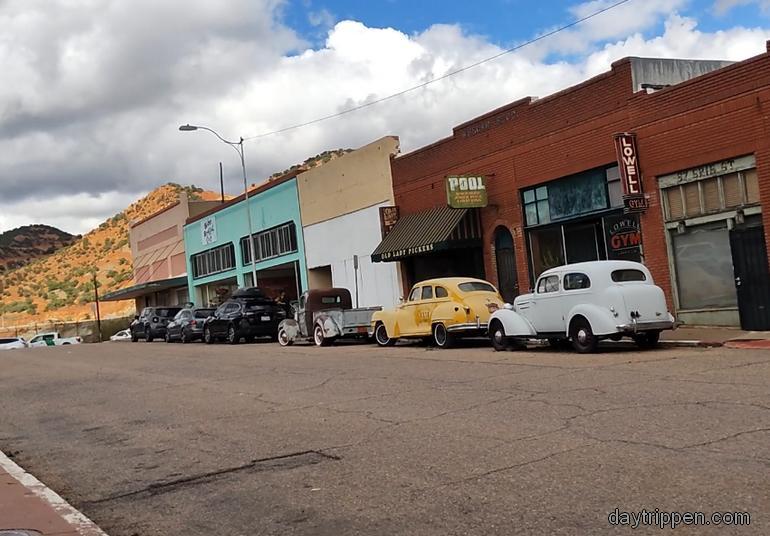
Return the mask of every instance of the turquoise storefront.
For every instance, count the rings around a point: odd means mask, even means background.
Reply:
[[[190,299],[198,306],[215,306],[221,303],[238,287],[253,286],[246,203],[242,195],[218,207],[190,218],[184,228],[184,236]],[[307,287],[307,275],[296,177],[285,177],[250,190],[248,201],[252,222],[257,263],[257,286],[263,289],[268,296],[275,297],[283,290],[290,299],[296,299]]]

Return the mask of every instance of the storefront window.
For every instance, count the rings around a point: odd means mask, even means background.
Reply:
[[[606,169],[607,186],[608,190],[609,202],[611,207],[622,207],[624,203],[622,197],[623,193],[621,179],[618,165]]]
[[[527,222],[527,225],[533,225],[546,223],[550,222],[550,211],[548,197],[548,186],[544,186],[529,190],[524,192],[524,204]]]
[[[579,174],[566,179],[555,182],[548,185],[548,195],[550,211],[550,215],[553,220],[561,219],[608,208],[606,180],[606,172],[602,169]]]
[[[677,285],[681,309],[725,308],[738,306],[734,280],[729,234],[725,221],[714,225],[689,228],[684,234],[672,233],[672,238],[675,260]]]
[[[557,226],[549,229],[535,230],[529,233],[534,276],[537,276],[547,269],[564,264],[564,256],[561,227]]]

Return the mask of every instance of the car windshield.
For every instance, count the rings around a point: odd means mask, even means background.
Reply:
[[[156,316],[163,317],[173,317],[181,310],[178,308],[159,308],[155,311]]]
[[[644,273],[640,270],[634,269],[622,269],[620,270],[616,270],[612,272],[611,277],[614,282],[626,282],[645,281],[646,277]]]
[[[213,315],[214,311],[214,309],[197,309],[194,313],[194,317],[197,318],[208,318],[208,317]]]
[[[474,292],[478,291],[491,292],[496,292],[494,288],[490,284],[482,282],[466,282],[458,285],[459,289],[464,292]]]

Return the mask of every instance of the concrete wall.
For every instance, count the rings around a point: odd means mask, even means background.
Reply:
[[[674,85],[735,63],[728,61],[700,60],[668,59],[662,58],[644,58],[630,57],[632,80],[634,91],[642,91],[644,84],[664,86]]]
[[[381,234],[379,216],[379,207],[390,203],[381,203],[376,205],[305,227],[304,230],[308,268],[331,266],[333,286],[349,289],[355,305],[356,278],[358,282],[358,302],[360,307],[381,305],[388,307],[396,305],[400,294],[400,284],[396,263],[372,263],[371,254],[380,242]],[[357,273],[354,269],[353,255],[359,255],[359,269]]]
[[[303,226],[310,225],[380,203],[393,200],[393,191],[390,164],[391,156],[398,153],[399,141],[397,137],[387,136],[334,160],[302,173],[297,177]]]
[[[235,277],[239,286],[244,286],[244,275],[251,272],[251,264],[244,265],[240,244],[241,238],[249,236],[246,210],[246,202],[242,199],[225,204],[220,210],[189,223],[184,228],[184,235],[188,281],[190,292],[190,299],[197,305],[202,305],[201,286]],[[296,179],[292,178],[256,192],[249,197],[249,207],[252,219],[253,229],[255,233],[292,221],[294,222],[297,230],[297,252],[257,263],[257,271],[295,261],[299,262],[300,287],[307,290],[307,279],[303,239]],[[234,243],[236,267],[232,270],[194,279],[190,260],[192,255],[229,243]],[[216,229],[216,241],[204,245],[202,241],[201,224],[209,217],[214,218]]]

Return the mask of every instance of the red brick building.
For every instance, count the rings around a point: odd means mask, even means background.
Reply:
[[[650,269],[682,322],[695,325],[739,325],[754,329],[770,329],[770,283],[762,207],[770,203],[770,142],[768,136],[770,105],[770,54],[763,54],[739,63],[628,58],[615,62],[610,71],[546,98],[520,100],[453,128],[452,136],[392,160],[395,201],[401,218],[374,253],[374,260],[400,262],[405,286],[434,275],[470,275],[484,277],[498,285],[507,299],[528,290],[543,269],[568,262],[612,258],[641,259]],[[614,134],[634,133],[647,208],[639,214],[625,214]],[[447,209],[447,179],[454,176],[478,176],[484,180],[488,201],[484,208]]]

